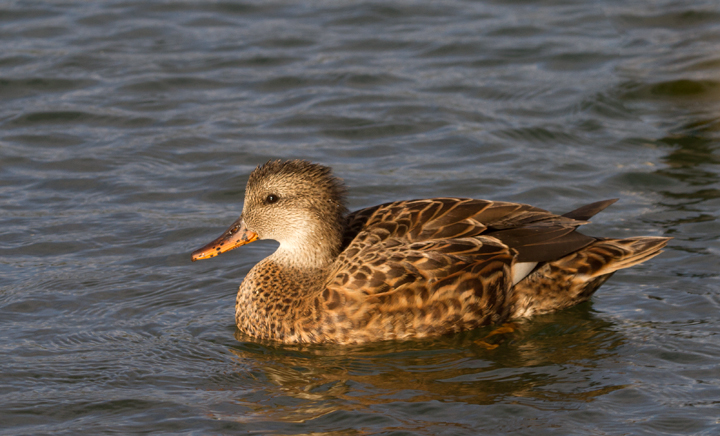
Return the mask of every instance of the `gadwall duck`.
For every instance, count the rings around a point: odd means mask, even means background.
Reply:
[[[272,161],[256,168],[249,177],[242,214],[222,236],[192,254],[192,261],[209,258],[259,239],[278,240],[280,248],[252,268],[240,286],[236,301],[236,322],[239,330],[253,337],[285,343],[323,343],[354,344],[384,340],[416,339],[461,331],[563,309],[587,300],[615,271],[639,264],[659,254],[670,237],[637,237],[622,239],[595,238],[579,233],[576,228],[617,200],[598,201],[560,216],[526,204],[459,198],[439,198],[390,202],[347,214],[342,181],[332,175],[331,168],[301,160]]]

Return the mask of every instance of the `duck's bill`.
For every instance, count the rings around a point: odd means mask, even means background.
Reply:
[[[192,261],[200,260],[214,257],[222,253],[252,242],[258,239],[258,234],[248,230],[242,218],[240,218],[227,230],[220,237],[192,253]]]

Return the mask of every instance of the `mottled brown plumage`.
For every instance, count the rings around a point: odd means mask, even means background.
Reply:
[[[562,309],[589,299],[595,290],[617,270],[633,266],[659,254],[670,238],[654,237],[607,239],[590,237],[575,231],[578,226],[617,200],[599,201],[560,216],[525,204],[456,198],[440,198],[393,202],[359,210],[348,215],[343,199],[345,191],[341,181],[333,177],[329,168],[304,161],[270,161],[250,174],[242,216],[219,238],[193,254],[193,260],[204,259],[258,239],[274,239],[281,243],[277,251],[252,268],[241,285],[236,300],[236,322],[239,329],[251,336],[288,343],[331,343],[348,344],[382,340],[419,338],[450,333]]]

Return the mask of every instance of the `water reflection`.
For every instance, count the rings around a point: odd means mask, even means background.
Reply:
[[[716,153],[718,147],[718,132],[720,132],[720,121],[716,119],[693,119],[659,139],[658,142],[671,150],[663,160],[668,164],[668,168],[659,169],[657,173],[674,178],[693,187],[706,187],[717,184],[720,177],[713,167],[703,168],[707,165],[720,164],[720,157]],[[683,197],[702,201],[720,197],[720,190],[711,188],[682,193],[668,192],[662,193],[672,198],[679,198]]]
[[[596,362],[615,358],[624,341],[612,324],[593,315],[586,304],[563,312],[539,317],[530,322],[516,323],[514,331],[486,337],[492,329],[483,329],[422,342],[389,342],[360,346],[285,346],[261,345],[252,342],[240,332],[235,332],[239,345],[230,349],[243,367],[263,381],[264,395],[274,400],[252,405],[244,398],[238,398],[239,402],[254,410],[255,419],[292,422],[304,422],[331,412],[350,411],[384,415],[388,405],[407,407],[420,403],[426,404],[438,401],[480,405],[488,405],[503,401],[546,403],[549,408],[562,408],[564,404],[593,401],[596,397],[626,387],[621,377],[615,379],[606,371],[595,371]],[[493,349],[477,344],[484,339],[500,345]]]
[[[699,187],[717,184],[719,177],[715,167],[704,167],[720,163],[720,158],[717,154],[720,129],[720,81],[679,79],[650,84],[626,85],[626,90],[619,96],[624,100],[645,105],[652,105],[655,119],[672,119],[677,121],[669,125],[658,125],[662,136],[654,142],[668,150],[668,154],[662,159],[668,166],[657,170],[657,174],[675,179],[690,186],[679,185],[662,193],[671,198],[685,198],[691,201],[718,198],[718,189],[710,189],[706,192],[691,187]]]
[[[649,192],[658,192],[662,197],[652,202],[663,208],[645,216],[656,225],[663,226],[668,234],[683,242],[672,244],[682,251],[706,251],[707,241],[714,242],[719,229],[716,223],[717,217],[712,211],[717,209],[707,202],[716,202],[720,197],[719,146],[720,132],[720,82],[712,80],[701,80],[675,77],[661,82],[624,84],[618,96],[632,105],[640,106],[649,111],[647,118],[658,135],[651,142],[667,154],[658,157],[663,164],[650,174],[628,174],[634,185],[643,184]],[[693,246],[693,241],[706,241],[704,246]]]

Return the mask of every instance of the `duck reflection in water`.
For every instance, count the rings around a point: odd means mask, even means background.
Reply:
[[[593,315],[588,303],[565,311],[538,316],[531,322],[519,321],[514,331],[494,335],[492,341],[501,345],[493,350],[475,344],[480,339],[485,339],[492,327],[419,341],[391,341],[339,347],[335,344],[319,345],[281,345],[271,341],[257,341],[239,331],[235,335],[240,344],[230,348],[242,368],[235,377],[254,378],[243,383],[269,391],[266,396],[273,399],[267,404],[255,404],[241,396],[236,400],[254,411],[250,419],[304,422],[331,412],[342,410],[354,413],[371,414],[393,413],[381,405],[392,404],[396,407],[407,407],[419,403],[437,404],[439,399],[444,403],[487,405],[503,402],[542,401],[549,405],[567,404],[576,409],[578,402],[591,402],[596,398],[627,387],[628,380],[620,374],[596,369],[596,362],[614,360],[625,341],[613,324]],[[277,404],[288,403],[286,408]]]

